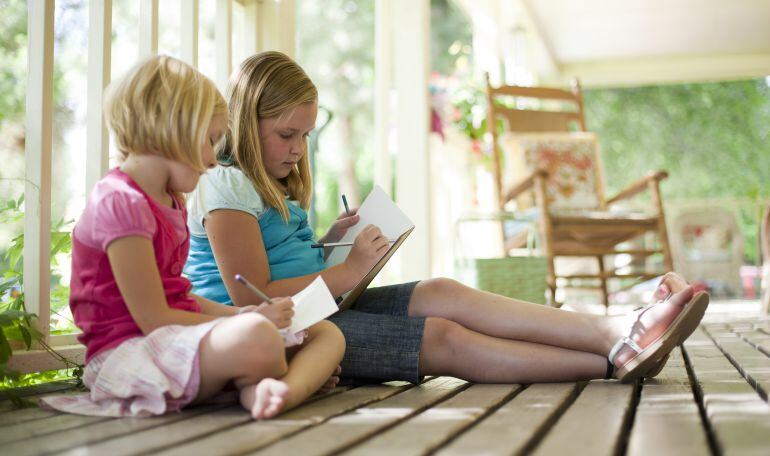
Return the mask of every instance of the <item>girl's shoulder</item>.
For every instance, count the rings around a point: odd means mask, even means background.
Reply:
[[[79,219],[75,229],[75,234],[81,242],[104,249],[109,242],[119,237],[130,235],[140,235],[151,239],[157,227],[154,214],[144,194],[127,181],[114,173],[110,172],[94,186],[84,211]]]
[[[221,209],[230,209],[242,211],[259,218],[265,210],[264,202],[247,176],[239,168],[228,166],[217,166],[202,175],[196,188],[188,199],[189,224],[192,234],[198,236],[206,235],[203,226],[203,220],[210,211]]]

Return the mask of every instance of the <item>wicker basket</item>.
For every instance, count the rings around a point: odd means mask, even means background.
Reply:
[[[482,259],[467,259],[463,261],[472,276],[475,276],[475,284],[477,288],[494,293],[505,296],[535,303],[545,304],[546,278],[547,269],[546,260],[540,257],[514,256],[513,257]]]

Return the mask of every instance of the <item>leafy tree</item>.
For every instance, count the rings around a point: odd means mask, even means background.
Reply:
[[[770,93],[767,80],[741,81],[614,89],[591,90],[585,91],[585,106],[588,129],[597,132],[600,138],[609,194],[617,191],[650,169],[666,169],[671,175],[663,184],[662,191],[667,200],[695,198],[728,197],[763,199],[770,197]],[[751,262],[757,261],[757,218],[755,213],[743,211],[739,213],[746,241],[746,259]]]

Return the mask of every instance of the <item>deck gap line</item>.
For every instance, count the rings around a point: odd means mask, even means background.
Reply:
[[[768,393],[760,386],[758,381],[751,376],[730,353],[726,351],[708,331],[707,329],[703,328],[706,334],[734,367],[735,367],[740,374],[755,391],[763,401],[768,402]]]
[[[356,446],[370,439],[379,434],[397,426],[429,409],[453,397],[472,386],[472,383],[467,382],[463,385],[458,387],[453,391],[435,402],[429,404],[424,407],[417,409],[406,415],[391,423],[375,429],[373,432],[363,435],[359,438],[346,443],[344,446],[338,447],[329,452],[325,453],[324,456],[334,455],[343,453],[352,449]]]
[[[438,443],[432,448],[423,454],[423,456],[429,456],[434,454],[451,443],[473,427],[478,425],[501,408],[507,404],[531,385],[521,385],[521,387],[508,394],[500,403],[489,408],[475,420],[460,428],[456,434],[447,438],[443,441]]]
[[[722,450],[717,441],[715,432],[708,417],[706,409],[702,390],[696,376],[688,353],[684,345],[680,345],[681,351],[688,377],[695,401],[697,405],[700,417],[705,430],[709,447],[713,455],[718,456],[722,456]]]
[[[100,423],[113,419],[113,417],[98,417],[101,418],[90,422],[83,423],[79,425],[64,429],[60,429],[15,439],[7,442],[3,442],[0,446],[20,442],[27,440],[48,436],[55,433],[64,432]],[[36,420],[32,420],[35,421],[42,422],[46,420],[62,416],[67,413],[61,411],[62,415],[54,415]],[[18,424],[28,424],[33,421],[26,421]],[[76,415],[79,416],[89,416],[87,415]]]
[[[641,400],[641,395],[643,387],[643,383],[641,379],[636,379],[634,386],[634,392],[632,401],[623,419],[623,424],[621,427],[620,437],[616,443],[614,454],[616,456],[622,456],[626,454],[628,445],[635,420],[638,407]]]
[[[734,331],[733,332],[733,333],[750,345],[755,349],[769,357],[770,357],[770,352],[768,352],[765,348],[749,339],[742,333],[738,333]],[[732,326],[731,328],[730,326],[731,331],[733,330]],[[756,328],[755,331],[757,331]]]
[[[589,381],[576,382],[572,392],[568,398],[564,402],[560,404],[542,425],[522,448],[520,454],[531,454],[542,441],[551,429],[561,418],[566,412],[568,408],[572,406],[579,396],[589,383]]]
[[[326,417],[290,432],[283,434],[274,440],[270,441],[259,447],[244,451],[242,454],[252,453],[258,451],[282,440],[300,433],[327,421],[336,416],[349,412],[349,410],[334,414]],[[321,395],[316,398],[304,402],[298,405],[292,410],[320,400],[358,388],[358,385],[350,388],[346,388],[336,393],[328,393]],[[201,440],[205,438],[221,432],[225,428],[217,428],[200,434],[185,440],[185,443],[193,442],[197,440]],[[156,453],[170,449],[178,445],[178,441],[170,444],[154,448],[148,450],[137,454],[142,456]],[[227,429],[231,429],[245,426],[255,421],[249,417],[237,424],[228,426]],[[410,385],[402,391],[395,394],[400,394],[413,388],[415,385]],[[377,401],[373,400],[358,405],[357,407],[362,407]],[[233,404],[228,404],[225,408]],[[280,417],[280,414],[274,418]],[[238,403],[239,408],[241,403]]]
[[[332,418],[349,412],[351,410],[343,410],[338,413],[329,415],[293,431],[282,434],[274,439],[266,442],[262,445],[258,447],[249,449],[234,455],[248,454],[265,448],[280,441],[300,433],[306,431],[327,421]],[[216,429],[196,435],[194,438],[187,439],[184,443],[193,442],[197,440],[201,440],[207,437],[212,436],[222,431],[244,426],[251,424],[254,420],[250,418],[234,426]],[[164,451],[177,446],[180,442],[175,442],[161,447],[157,447],[138,454],[146,455]],[[316,401],[340,394],[359,387],[355,386],[336,393],[322,395],[317,398],[298,405],[295,409]],[[379,400],[373,399],[369,401],[357,404],[355,408],[366,406]],[[417,385],[407,385],[402,391],[397,393],[390,397],[400,394],[411,389]],[[281,417],[279,415],[275,418]]]
[[[229,405],[221,404],[221,407],[218,407],[203,411],[200,413],[189,415],[191,416],[181,417],[180,419],[167,422],[159,423],[153,426],[138,430],[130,430],[123,433],[99,438],[98,436],[95,440],[82,443],[76,443],[72,446],[65,448],[54,450],[56,451],[41,453],[45,455],[51,455],[73,450],[80,447],[85,447],[104,442],[110,440],[123,437],[133,432],[142,432],[165,426],[183,421],[203,415],[207,413],[212,413],[227,407]],[[88,426],[101,424],[109,420],[116,420],[130,418],[128,417],[105,417],[108,419],[86,424],[85,426]],[[57,431],[55,433],[62,433],[70,431],[78,428],[71,428]],[[53,434],[53,433],[45,434],[45,436]]]
[[[293,431],[282,434],[278,437],[272,440],[266,442],[258,447],[249,449],[239,453],[235,453],[234,456],[239,456],[245,454],[250,454],[259,451],[279,442],[311,429],[324,423],[335,417],[343,415],[352,411],[358,408],[367,406],[374,403],[390,398],[403,393],[419,385],[410,384],[401,391],[385,398],[381,399],[374,399],[358,404],[353,408],[346,410],[342,410],[338,413],[328,415],[315,422],[299,428]],[[439,377],[430,377],[419,384],[422,384]],[[340,453],[343,451],[337,451]]]

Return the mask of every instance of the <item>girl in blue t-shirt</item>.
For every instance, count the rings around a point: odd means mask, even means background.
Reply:
[[[625,381],[658,374],[671,350],[695,329],[704,309],[703,298],[693,299],[693,289],[675,274],[668,274],[661,282],[657,297],[671,296],[630,315],[611,317],[569,312],[499,296],[470,288],[450,279],[438,278],[365,290],[351,308],[329,317],[344,333],[348,345],[341,365],[343,376],[371,380],[405,380],[417,383],[423,375],[449,375],[477,382],[510,383],[545,382],[617,377]],[[228,90],[231,128],[219,157],[219,167],[204,177],[191,199],[190,222],[193,243],[186,271],[200,295],[242,306],[256,303],[253,295],[235,283],[234,274],[240,273],[272,296],[292,295],[321,275],[335,297],[352,289],[389,247],[378,227],[368,226],[358,235],[347,259],[341,264],[325,268],[321,251],[309,247],[314,242],[306,214],[312,191],[306,139],[315,126],[318,95],[314,85],[298,64],[279,52],[265,52],[246,59],[232,78]],[[340,215],[320,242],[335,242],[360,219],[353,210],[351,215]]]

